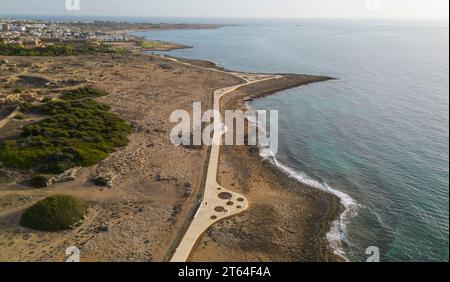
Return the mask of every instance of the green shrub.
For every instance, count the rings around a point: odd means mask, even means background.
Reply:
[[[33,170],[40,173],[52,173],[56,174],[77,166],[91,166],[106,158],[108,154],[114,152],[116,148],[126,146],[128,142],[127,136],[131,130],[131,126],[122,119],[109,111],[109,107],[90,99],[68,100],[50,101],[39,106],[21,105],[29,111],[46,115],[48,118],[36,123],[24,127],[20,136],[12,140],[5,140],[0,142],[0,160],[6,167],[16,169]]]
[[[43,47],[38,47],[29,49],[24,47],[20,45],[8,45],[0,43],[0,55],[9,56],[62,56],[77,55],[77,50],[73,46],[68,44],[66,45],[59,45]]]
[[[20,223],[22,226],[41,231],[58,231],[71,229],[73,225],[81,221],[86,213],[88,206],[84,201],[75,197],[66,195],[55,195],[57,196],[52,196],[36,203],[25,211],[21,218]]]
[[[89,54],[102,53],[107,53],[118,54],[129,53],[126,49],[113,46],[105,44],[95,45],[89,45],[82,47],[75,47],[71,44],[59,44],[45,47],[25,48],[21,45],[7,44],[0,42],[0,55],[5,56],[68,56]]]
[[[38,174],[33,176],[29,179],[29,184],[34,187],[39,188],[43,188],[48,186],[48,180],[49,180],[46,176]]]
[[[67,100],[74,100],[86,98],[95,98],[104,96],[108,95],[108,93],[102,90],[95,88],[87,87],[83,87],[85,88],[81,88],[74,90],[69,91],[63,94],[62,99]]]
[[[17,94],[19,93],[23,93],[24,92],[24,88],[20,87],[16,87],[18,88],[14,88],[13,92]]]
[[[22,114],[18,113],[20,114],[16,114],[14,118],[18,120],[22,120],[26,119],[26,116]]]
[[[140,47],[146,49],[161,49],[170,47],[170,45],[166,43],[158,41],[143,41],[139,43],[139,45]]]
[[[25,113],[30,113],[33,109],[33,105],[29,102],[24,102],[20,104],[20,110]]]

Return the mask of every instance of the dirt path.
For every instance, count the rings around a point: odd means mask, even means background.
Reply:
[[[10,122],[10,120],[14,118],[19,112],[19,107],[18,107],[12,111],[8,116],[1,120],[0,121],[0,129],[4,127],[4,126]]]

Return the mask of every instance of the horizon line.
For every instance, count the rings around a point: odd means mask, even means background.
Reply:
[[[40,17],[54,17],[58,16],[63,17],[109,17],[132,18],[169,18],[192,19],[248,19],[271,20],[327,20],[325,19],[332,20],[396,20],[401,21],[416,20],[439,21],[449,21],[449,18],[418,17],[411,18],[403,17],[394,17],[396,18],[388,17],[255,17],[251,16],[245,17],[221,16],[213,16],[209,17],[205,16],[156,16],[134,15],[109,15],[87,14],[29,14],[19,14],[7,13],[5,14],[0,14],[0,17],[15,16],[24,16],[31,17],[35,16]]]

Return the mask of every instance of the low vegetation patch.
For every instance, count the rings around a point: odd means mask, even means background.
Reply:
[[[26,116],[20,113],[18,114],[15,115],[17,116],[13,117],[18,120],[22,120],[26,119]]]
[[[77,166],[91,166],[102,160],[119,147],[127,146],[128,142],[127,136],[131,130],[131,126],[124,120],[109,111],[110,108],[91,99],[83,99],[79,100],[53,100],[39,105],[23,104],[21,109],[29,112],[47,115],[48,118],[37,123],[24,127],[20,137],[0,142],[0,160],[7,168],[26,170],[32,170],[39,173],[49,173],[56,174]],[[84,89],[79,93],[85,93]]]
[[[21,87],[16,87],[18,88],[14,88],[13,91],[15,94],[19,94],[24,92],[24,89]]]
[[[126,49],[113,46],[105,44],[96,45],[92,44],[87,45],[84,47],[75,47],[71,44],[61,44],[43,47],[27,48],[20,45],[9,44],[5,44],[0,42],[0,55],[7,56],[68,56],[89,54],[102,53],[109,53],[118,54],[129,53]]]
[[[25,211],[21,218],[20,223],[22,226],[41,231],[58,231],[70,229],[77,223],[83,219],[87,211],[88,205],[82,200],[72,196],[64,195],[54,195],[36,203]]]
[[[43,175],[38,174],[33,176],[29,179],[29,184],[34,187],[39,188],[44,188],[48,186],[48,177],[47,177]]]
[[[33,105],[29,102],[24,102],[19,105],[20,110],[24,113],[30,113],[32,111]]]
[[[105,96],[108,94],[104,91],[96,88],[86,87],[82,87],[84,88],[81,88],[69,91],[63,94],[62,99],[67,100],[74,100],[86,98],[95,98]]]
[[[139,44],[141,48],[148,49],[164,49],[170,47],[170,45],[166,43],[158,41],[143,41]]]

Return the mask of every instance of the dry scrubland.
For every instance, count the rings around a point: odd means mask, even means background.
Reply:
[[[53,184],[49,187],[38,189],[30,187],[25,181],[31,176],[29,172],[9,170],[3,165],[0,171],[0,261],[64,261],[66,247],[74,245],[79,247],[83,261],[159,261],[168,259],[177,235],[188,220],[196,201],[196,195],[203,187],[204,175],[208,152],[206,147],[198,148],[174,147],[169,140],[169,133],[173,125],[169,121],[170,112],[179,109],[191,110],[193,100],[201,102],[204,110],[211,108],[213,89],[239,84],[240,80],[231,75],[192,67],[154,57],[135,54],[98,54],[72,57],[0,57],[8,61],[0,66],[0,115],[7,118],[15,104],[25,102],[36,103],[44,98],[61,98],[61,93],[82,87],[94,87],[106,91],[110,95],[94,98],[97,102],[108,105],[114,113],[132,126],[128,145],[116,150],[98,164],[72,171],[75,181]],[[215,225],[205,234],[192,254],[192,260],[333,260],[324,238],[332,219],[340,209],[337,199],[332,196],[298,184],[260,160],[253,147],[228,147],[222,149],[219,181],[223,186],[245,194],[252,203],[249,211]],[[40,200],[57,193],[80,197],[90,205],[85,220],[68,230],[57,232],[43,232],[21,227],[19,221],[25,209]],[[325,79],[318,77],[289,75],[275,83],[259,84],[239,90],[235,97],[224,100],[227,107],[242,107],[241,99],[251,95],[258,96],[271,94],[279,90]],[[1,125],[0,140],[17,136],[24,126],[44,120],[44,115],[18,113],[18,117],[12,117]],[[95,186],[93,179],[106,178],[108,186]],[[188,182],[192,188],[192,195],[185,198],[184,187]],[[194,61],[197,65],[210,66],[206,62]]]
[[[0,187],[0,245],[2,249],[0,260],[62,260],[65,255],[64,251],[67,246],[74,245],[79,246],[85,260],[102,261],[133,260],[144,261],[164,259],[168,247],[177,231],[177,224],[184,221],[184,213],[195,199],[183,197],[183,184],[190,181],[194,194],[199,190],[206,156],[206,148],[195,150],[171,146],[168,136],[172,126],[169,121],[170,112],[177,109],[190,109],[192,101],[202,101],[205,106],[210,106],[212,89],[238,83],[235,78],[221,74],[194,69],[138,55],[111,56],[107,54],[95,56],[51,58],[43,57],[24,58],[20,57],[7,57],[8,65],[2,66],[0,95],[10,95],[12,90],[19,86],[23,89],[23,95],[16,95],[18,100],[35,101],[46,95],[56,97],[65,90],[86,86],[96,87],[108,91],[109,95],[97,99],[97,101],[111,106],[112,111],[133,125],[133,131],[129,136],[130,144],[114,153],[97,165],[81,169],[77,174],[77,179],[71,182],[56,184],[44,189],[34,189],[21,183],[25,175],[3,169]],[[20,215],[27,206],[49,195],[62,193],[78,196],[92,203],[87,218],[81,225],[72,230],[55,233],[36,232],[19,226]],[[29,116],[24,119],[14,119],[0,130],[0,137],[5,138],[18,133],[23,125],[44,118],[39,116]],[[94,186],[91,179],[98,175],[104,175],[114,180],[110,188]]]

